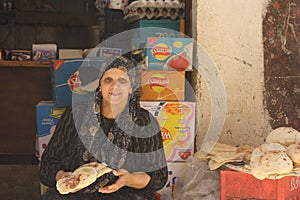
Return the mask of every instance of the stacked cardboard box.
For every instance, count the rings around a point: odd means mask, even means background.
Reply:
[[[195,102],[185,101],[186,71],[192,71],[192,65],[193,43],[191,38],[181,38],[183,32],[181,25],[180,20],[146,20],[145,19],[134,22],[132,28],[136,28],[133,32],[134,36],[132,42],[133,54],[133,58],[137,60],[138,66],[142,69],[141,76],[141,106],[151,112],[158,119],[162,134],[164,149],[168,165],[169,177],[166,185],[157,193],[157,199],[163,200],[168,199],[177,199],[174,195],[176,188],[177,181],[183,177],[186,166],[186,160],[193,155],[194,151],[195,123]]]

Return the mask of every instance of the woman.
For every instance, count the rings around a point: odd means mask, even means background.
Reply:
[[[167,170],[160,129],[157,121],[150,113],[139,106],[139,72],[134,68],[134,64],[128,59],[124,57],[119,57],[114,60],[105,68],[100,70],[100,77],[99,86],[96,91],[93,103],[88,102],[68,108],[60,119],[54,134],[48,144],[42,156],[40,171],[41,182],[51,188],[43,195],[42,199],[111,199],[145,199],[149,200],[154,199],[154,193],[165,185],[167,178]],[[113,173],[102,176],[93,184],[87,188],[73,194],[61,195],[56,191],[55,184],[59,179],[70,176],[71,172],[81,165],[92,161],[103,162],[113,169]],[[103,187],[98,185],[105,179],[109,180],[109,184]]]

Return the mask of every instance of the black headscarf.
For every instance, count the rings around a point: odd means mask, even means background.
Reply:
[[[129,96],[127,105],[120,115],[115,119],[115,123],[112,127],[108,134],[105,134],[101,128],[101,123],[103,123],[101,119],[102,103],[102,93],[97,86],[94,98],[88,101],[85,107],[83,116],[73,108],[73,116],[75,116],[75,121],[80,138],[87,150],[87,152],[83,154],[86,158],[82,159],[87,161],[87,159],[92,156],[100,162],[104,162],[113,168],[118,169],[122,167],[125,161],[130,143],[131,143],[131,135],[134,134],[132,130],[137,118],[140,108],[140,73],[131,60],[125,57],[121,56],[116,58],[112,58],[108,60],[107,64],[99,69],[99,81],[106,71],[113,68],[118,68],[125,69],[130,79],[133,92]]]

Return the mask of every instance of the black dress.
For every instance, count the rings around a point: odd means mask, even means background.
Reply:
[[[42,156],[40,168],[40,177],[41,181],[44,185],[49,186],[49,190],[43,194],[42,199],[91,199],[95,200],[100,199],[120,200],[125,199],[137,200],[144,199],[148,200],[155,199],[154,192],[160,189],[166,184],[168,175],[165,157],[163,150],[163,146],[160,129],[157,120],[147,111],[141,108],[136,124],[133,128],[134,135],[130,135],[129,145],[127,150],[133,154],[137,153],[137,156],[128,156],[121,167],[131,172],[138,171],[143,171],[151,177],[150,181],[146,187],[142,189],[136,189],[128,187],[124,187],[116,192],[109,194],[103,194],[96,192],[87,193],[83,190],[74,194],[60,195],[55,187],[56,183],[55,176],[59,170],[70,171],[74,171],[76,168],[85,163],[95,161],[102,162],[101,157],[96,159],[93,155],[89,154],[86,147],[79,136],[73,118],[72,108],[69,107],[58,122],[56,129]],[[114,120],[110,119],[102,118],[101,129],[107,137],[112,132],[118,132],[118,125]],[[159,152],[148,156],[143,156],[150,152]],[[104,143],[100,141],[100,148]],[[119,141],[117,137],[115,142]]]

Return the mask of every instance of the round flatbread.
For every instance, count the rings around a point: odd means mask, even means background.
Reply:
[[[291,144],[300,142],[300,132],[295,129],[291,127],[279,127],[270,132],[268,136],[266,138],[266,142],[269,143],[279,143],[283,145],[288,146]]]
[[[300,163],[300,143],[295,143],[290,145],[289,145],[287,149],[287,153],[290,158],[291,158],[294,163],[294,164],[299,165]]]
[[[63,178],[57,181],[56,186],[57,190],[62,194],[74,193],[86,187],[96,181],[97,177],[97,173],[95,168],[93,167],[86,166],[84,167],[78,168],[78,169],[74,171],[70,177]]]
[[[75,171],[83,167],[91,167],[95,168],[95,169],[97,173],[97,178],[98,178],[107,173],[109,173],[113,170],[107,166],[108,165],[104,163],[92,162],[91,163],[87,163],[81,166],[73,172],[77,172]]]
[[[268,152],[263,152],[259,158],[255,160],[252,161],[251,169],[251,173],[257,178],[261,180],[265,179],[271,175],[290,173],[293,169],[293,163],[292,161],[286,153],[287,152],[281,151],[266,151]]]

